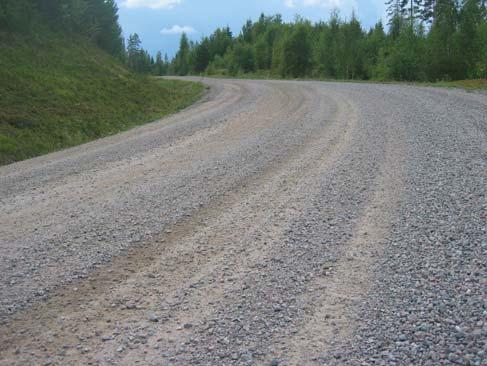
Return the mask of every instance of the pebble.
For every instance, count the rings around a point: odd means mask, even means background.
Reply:
[[[168,271],[161,267],[161,278],[179,277],[189,264],[194,272],[182,274],[193,277],[210,262],[216,266],[214,271],[206,271],[198,283],[159,295],[161,318],[194,310],[193,299],[209,294],[211,311],[194,314],[197,322],[177,326],[192,331],[161,339],[160,349],[166,351],[171,365],[205,364],[250,365],[263,363],[272,355],[280,355],[270,365],[286,364],[288,345],[313,339],[318,345],[308,357],[321,364],[340,365],[482,365],[485,359],[485,287],[487,247],[485,226],[487,166],[485,151],[486,98],[455,91],[392,85],[295,83],[284,94],[285,82],[262,86],[245,81],[244,95],[230,108],[242,114],[233,139],[227,141],[217,125],[222,122],[211,113],[203,120],[198,116],[141,136],[84,162],[53,159],[29,178],[20,170],[17,177],[2,181],[2,201],[23,193],[23,200],[34,204],[39,192],[32,196],[28,187],[47,187],[43,194],[56,191],[58,182],[75,164],[78,171],[124,162],[134,152],[148,159],[166,144],[189,140],[187,133],[199,134],[199,128],[222,135],[209,156],[191,160],[212,144],[188,145],[178,153],[186,168],[169,175],[154,162],[154,172],[145,171],[133,185],[129,167],[125,166],[127,182],[110,202],[71,191],[76,203],[62,199],[53,211],[41,215],[35,231],[30,227],[10,242],[21,249],[2,273],[1,317],[8,319],[12,313],[49,294],[49,289],[69,281],[78,286],[97,264],[103,265],[138,241],[146,242],[165,234],[191,212],[195,222],[196,240],[179,256],[178,239],[168,249]],[[350,266],[360,266],[362,254],[347,255],[350,240],[357,238],[364,243],[363,253],[374,259],[360,280],[365,282],[364,290],[353,302],[352,339],[340,339],[341,314],[327,315],[327,326],[335,325],[329,345],[334,351],[323,354],[319,335],[302,334],[303,321],[314,314],[342,262]],[[116,348],[118,353],[128,349],[143,354],[152,346],[149,330],[164,328],[147,324],[152,320],[150,312],[138,322],[123,324],[118,331],[124,345]],[[277,121],[258,118],[253,111],[267,111],[266,102],[282,95],[286,95]],[[110,327],[138,312],[117,312],[127,300],[108,299],[113,303]],[[197,217],[199,206],[214,208],[224,221],[215,222],[215,217]],[[375,217],[371,200],[384,198],[385,217]],[[69,207],[75,219],[67,227],[61,217]],[[84,338],[78,349],[83,353],[91,338]],[[233,198],[243,200],[223,204],[230,190]],[[398,188],[392,200],[387,195],[391,187]],[[383,235],[375,240],[376,223]],[[375,244],[374,253],[368,253],[367,244]],[[128,303],[125,309],[138,309],[134,303]],[[158,275],[148,276],[153,286]],[[357,227],[365,220],[367,231]],[[144,303],[137,295],[129,300]],[[146,293],[141,282],[140,298]],[[236,93],[226,88],[222,95]]]

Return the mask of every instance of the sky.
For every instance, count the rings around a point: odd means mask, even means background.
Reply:
[[[229,26],[234,35],[238,35],[243,25],[247,19],[257,20],[261,13],[268,15],[281,14],[284,21],[292,21],[297,14],[312,21],[327,20],[332,10],[337,9],[343,18],[348,18],[354,10],[364,27],[368,28],[372,26],[380,19],[385,19],[385,9],[384,0],[237,0],[117,0],[119,8],[119,20],[126,39],[130,33],[138,33],[142,41],[142,47],[154,55],[159,51],[166,53],[171,59],[177,51],[181,34],[185,32],[191,40],[198,41],[204,36],[208,36],[218,27]]]

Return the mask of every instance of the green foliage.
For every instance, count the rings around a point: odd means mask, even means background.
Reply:
[[[39,22],[40,13],[36,11],[35,2],[28,0],[2,0],[0,3],[0,30],[5,30],[21,32],[26,32],[31,30],[33,24]]]
[[[473,77],[477,76],[477,69],[476,64],[482,61],[482,48],[487,46],[487,43],[482,38],[482,28],[486,23],[484,21],[486,14],[482,1],[478,0],[464,0],[463,6],[459,15],[459,31],[457,35],[457,39],[460,53],[462,56],[463,69],[463,74],[469,77]]]
[[[130,35],[127,41],[126,60],[127,66],[133,71],[140,74],[150,74],[158,76],[163,76],[168,74],[170,65],[166,54],[163,60],[161,51],[159,51],[156,56],[156,60],[145,50],[141,46],[141,40],[138,34],[135,33]]]
[[[364,78],[364,36],[358,19],[353,16],[350,22],[344,24],[342,27],[343,40],[340,44],[340,57],[343,61],[339,73],[339,77],[343,79],[359,79]]]
[[[434,11],[433,23],[427,39],[428,65],[428,73],[433,80],[452,79],[460,79],[464,77],[461,65],[461,57],[456,39],[458,14],[457,9],[453,0],[442,0],[437,2]]]
[[[406,28],[399,36],[396,42],[393,44],[389,58],[389,75],[391,79],[402,81],[415,81],[413,80],[423,81],[425,77],[423,57],[423,39],[416,34],[412,28]]]
[[[479,46],[479,58],[476,62],[474,72],[473,70],[474,77],[487,79],[487,22],[484,22],[477,27],[477,42]]]
[[[163,60],[162,55],[162,53],[159,51],[156,56],[156,61],[154,65],[153,66],[153,74],[157,76],[163,76],[168,74],[169,63],[167,54],[166,53]]]
[[[227,51],[229,50],[233,43],[232,33],[228,27],[224,28],[219,28],[210,36],[209,41],[209,51],[211,59],[218,55],[219,56],[224,56]]]
[[[237,37],[233,37],[228,28],[218,29],[209,37],[194,44],[182,43],[183,47],[171,64],[171,71],[176,74],[241,75],[246,73],[288,78],[304,77],[367,80],[431,81],[486,77],[487,69],[487,14],[484,0],[430,0],[387,0],[387,8],[389,19],[388,30],[379,22],[370,31],[365,31],[354,14],[346,22],[334,11],[328,21],[313,24],[298,17],[292,23],[283,23],[280,15],[270,16],[261,15],[256,22],[248,20]]]
[[[230,65],[230,72],[233,74],[242,73],[246,73],[254,71],[254,54],[251,45],[242,42],[238,42],[234,47],[232,51],[232,59]]]
[[[388,60],[385,54],[384,48],[379,48],[378,54],[376,62],[370,66],[369,73],[371,79],[379,81],[385,81],[391,79],[391,71],[388,62]]]
[[[309,23],[299,22],[294,28],[283,37],[282,42],[281,51],[279,55],[282,58],[280,62],[280,72],[281,76],[302,77],[308,74],[311,64],[310,65],[311,55],[311,47],[309,39],[309,32],[311,27]]]
[[[143,74],[153,73],[159,75],[163,75],[156,72],[164,70],[164,67],[161,55],[158,53],[158,62],[156,65],[153,59],[148,52],[141,48],[141,41],[137,33],[134,33],[129,36],[127,43],[127,66],[132,70],[138,73]]]
[[[190,63],[189,65],[190,57],[190,45],[187,37],[184,32],[181,37],[179,50],[173,62],[174,68],[174,72],[178,75],[187,75],[190,70]]]
[[[36,36],[0,32],[0,120],[0,164],[5,164],[75,145],[118,132],[174,112],[190,104],[201,95],[203,88],[201,84],[164,80],[157,81],[133,73],[107,53],[96,47],[87,38],[46,31]]]
[[[388,78],[385,50],[387,45],[387,38],[381,21],[379,21],[374,28],[370,30],[364,41],[364,74],[373,79],[384,80]]]
[[[91,40],[98,46],[114,56],[123,59],[124,53],[122,31],[118,23],[118,10],[115,0],[1,0],[0,5],[0,31],[30,34],[41,33],[47,28],[54,31],[66,32],[73,34],[82,35]]]
[[[199,73],[203,73],[207,68],[210,61],[210,43],[208,38],[205,38],[195,50],[193,63],[194,62],[193,68],[195,72]]]

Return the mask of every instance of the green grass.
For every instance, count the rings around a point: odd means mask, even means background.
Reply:
[[[25,37],[0,33],[0,165],[6,164],[76,145],[125,130],[175,112],[195,102],[204,93],[204,86],[199,83],[157,79],[135,75],[110,56],[82,38],[65,38],[57,34],[44,34],[40,37]]]

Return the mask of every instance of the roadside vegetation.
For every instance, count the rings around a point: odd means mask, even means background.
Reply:
[[[336,12],[332,13],[328,21],[313,23],[298,16],[292,23],[284,23],[280,15],[268,16],[263,15],[256,21],[249,20],[236,37],[228,28],[217,29],[213,34],[195,43],[189,41],[186,35],[182,35],[179,52],[169,64],[164,64],[163,70],[177,75],[196,74],[237,76],[250,75],[262,77],[352,80],[447,82],[457,80],[487,78],[487,15],[485,2],[481,0],[464,0],[459,2],[452,0],[389,0],[388,5],[389,24],[378,23],[366,31],[354,14],[346,20]]]
[[[483,90],[487,91],[487,79],[473,79],[471,80],[446,81],[440,81],[435,83],[429,84],[433,86],[447,87],[460,88],[468,90]]]
[[[0,164],[5,164],[43,154],[119,132],[177,111],[191,104],[201,95],[204,87],[200,84],[169,80],[157,80],[132,73],[118,61],[83,38],[61,37],[55,33],[41,39],[27,38],[20,36],[11,36],[7,39],[0,39],[0,142]]]
[[[126,55],[116,14],[117,10],[113,2],[101,0],[62,2],[71,6],[55,7],[62,1],[22,0],[3,0],[0,5],[0,165],[6,164],[79,144],[125,130],[175,112],[191,104],[202,95],[204,88],[202,84],[168,80],[159,80],[135,73],[126,67]],[[84,4],[89,6],[73,8]]]

